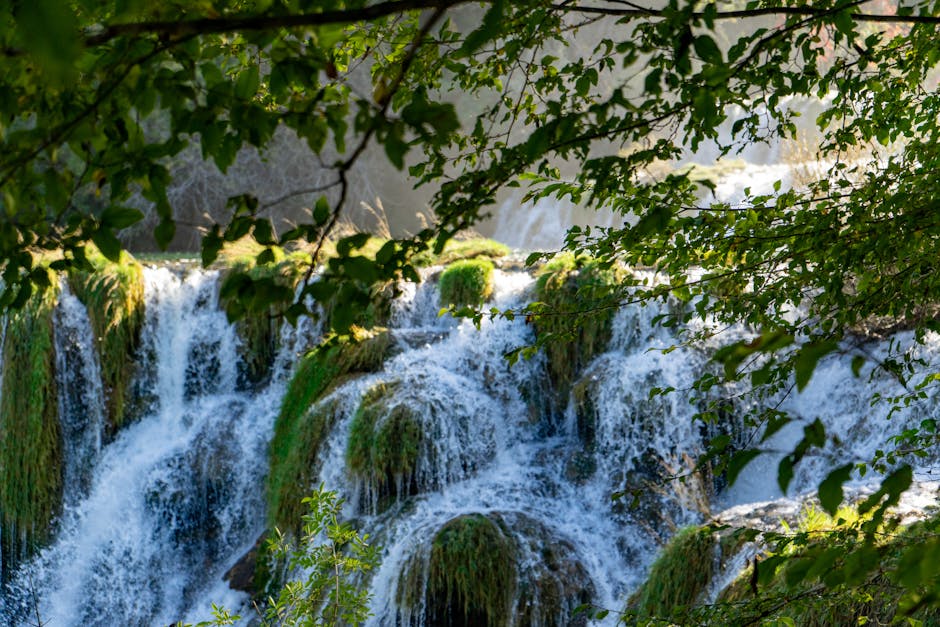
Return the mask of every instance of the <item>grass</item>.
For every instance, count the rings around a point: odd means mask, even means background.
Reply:
[[[62,453],[55,371],[55,355],[53,317],[58,291],[53,280],[53,287],[33,295],[23,309],[9,313],[3,350],[3,376],[0,400],[0,527],[0,556],[4,571],[8,573],[21,561],[49,539],[51,523],[61,507],[62,489]]]
[[[330,388],[336,379],[348,373],[373,371],[381,367],[390,346],[390,342],[387,330],[365,331],[357,328],[352,336],[334,337],[302,358],[284,396],[270,447],[270,468],[267,485],[269,523],[285,531],[295,532],[299,530],[305,508],[301,501],[308,493],[317,469],[317,453],[335,421],[335,409],[328,404],[315,404]]]
[[[487,259],[468,259],[454,262],[447,267],[440,276],[439,285],[441,306],[452,305],[458,307],[478,307],[488,300],[493,291],[493,276],[494,266],[492,262]]]
[[[144,321],[144,297],[143,270],[140,264],[126,252],[122,252],[119,263],[111,262],[98,252],[89,250],[88,258],[94,269],[90,272],[77,271],[70,274],[69,283],[74,293],[86,307],[94,335],[94,344],[99,360],[105,392],[108,423],[108,435],[113,436],[125,423],[128,418],[126,408],[129,386],[134,373],[136,352],[140,342],[140,334]]]
[[[425,624],[438,625],[509,626],[512,615],[512,606],[517,580],[515,543],[499,522],[483,514],[470,514],[457,517],[444,524],[433,539],[430,553],[426,588],[421,574],[423,567],[414,559],[402,577],[399,592],[399,600],[405,607],[419,607],[423,596],[425,600]]]
[[[367,483],[381,504],[388,504],[395,498],[414,493],[412,483],[423,439],[423,431],[419,417],[406,405],[393,403],[391,397],[395,387],[385,384],[379,384],[368,391],[363,398],[351,424],[347,452],[347,464],[352,475]]]

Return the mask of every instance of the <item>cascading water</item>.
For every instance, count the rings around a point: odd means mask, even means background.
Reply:
[[[63,492],[70,501],[70,506],[87,494],[91,484],[92,471],[101,451],[105,422],[104,394],[101,382],[101,375],[90,339],[93,333],[85,306],[71,292],[67,283],[63,280],[55,325],[55,341],[56,367],[58,389],[70,391],[59,395],[59,414],[63,430],[63,440],[69,443],[65,450]]]
[[[38,616],[50,625],[129,625],[168,624],[184,618],[207,597],[206,589],[231,565],[228,559],[255,539],[264,526],[262,485],[266,467],[266,445],[283,387],[281,379],[257,394],[236,390],[237,336],[217,305],[217,272],[193,272],[181,276],[164,268],[146,270],[146,318],[137,387],[148,391],[142,418],[119,433],[113,442],[101,448],[101,388],[91,350],[91,336],[83,306],[66,292],[60,298],[57,333],[58,369],[62,383],[63,422],[67,427],[66,478],[66,496],[54,543],[21,568],[4,593],[1,617],[4,624],[30,623]],[[230,595],[215,600],[224,603],[239,599]]]
[[[709,348],[664,350],[680,342],[674,333],[653,323],[660,306],[624,308],[613,317],[610,343],[575,378],[569,398],[553,399],[545,354],[509,367],[505,353],[534,341],[533,326],[523,318],[483,320],[478,330],[471,322],[438,315],[440,297],[432,270],[421,285],[405,285],[389,319],[392,353],[377,372],[341,378],[314,404],[334,418],[322,443],[311,487],[321,482],[348,498],[346,512],[381,548],[381,565],[371,578],[373,625],[471,624],[492,608],[471,606],[463,616],[451,606],[440,559],[459,560],[468,546],[499,551],[488,574],[501,592],[487,597],[512,625],[584,624],[586,617],[574,611],[582,602],[619,611],[644,577],[657,549],[679,526],[703,521],[712,509],[779,497],[773,455],[760,457],[730,490],[703,479],[663,482],[691,467],[716,427],[697,423],[687,388],[710,364]],[[133,394],[139,418],[108,442],[104,438],[104,396],[85,307],[63,286],[56,312],[56,367],[63,429],[65,498],[52,543],[20,567],[3,591],[0,621],[16,625],[40,620],[59,625],[154,625],[207,618],[210,602],[245,610],[246,595],[229,591],[221,576],[253,543],[265,526],[264,479],[269,465],[267,448],[292,364],[317,339],[315,324],[284,331],[271,383],[259,390],[239,389],[239,336],[217,306],[218,273],[150,268],[145,273],[146,315]],[[858,346],[823,360],[809,387],[782,400],[796,422],[776,435],[768,446],[788,452],[806,424],[819,416],[839,446],[799,465],[791,492],[811,490],[837,459],[869,457],[879,445],[888,407],[868,407],[870,393],[899,394],[904,387],[874,366],[888,348],[883,343]],[[519,308],[534,297],[534,279],[524,271],[496,270],[492,307]],[[940,340],[931,336],[917,356],[929,364],[940,362]],[[641,492],[637,509],[611,494]],[[934,415],[929,399],[905,421]],[[868,357],[859,377],[853,376],[853,356]],[[666,396],[649,396],[652,387],[676,389]]]

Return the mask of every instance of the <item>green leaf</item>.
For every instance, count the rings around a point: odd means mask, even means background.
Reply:
[[[785,414],[774,413],[767,420],[764,432],[761,438],[761,442],[764,442],[771,437],[781,429],[793,420]]]
[[[172,218],[166,218],[160,222],[154,230],[154,236],[157,244],[160,249],[165,251],[175,236],[176,226]]]
[[[79,53],[79,32],[76,16],[69,3],[58,0],[29,0],[15,4],[18,9],[14,13],[17,25],[17,34],[22,44],[42,65],[55,79],[63,79],[76,71],[72,63]]]
[[[740,473],[749,462],[761,454],[761,450],[751,449],[748,449],[737,452],[729,461],[726,469],[728,484],[733,485]]]
[[[203,266],[207,267],[213,263],[217,258],[219,253],[223,247],[224,241],[221,236],[219,226],[215,225],[212,230],[205,235],[202,240],[202,247],[201,254]]]
[[[831,339],[806,344],[799,349],[794,360],[794,365],[797,387],[799,391],[803,390],[809,382],[819,360],[824,356],[832,352],[838,348],[838,341]]]
[[[474,53],[486,42],[493,38],[501,29],[500,27],[503,20],[504,0],[494,0],[484,15],[480,27],[470,33],[465,39],[460,49],[460,53],[465,56]]]
[[[854,38],[854,21],[850,10],[838,11],[833,16],[833,22],[838,31],[851,38]]]
[[[110,206],[101,214],[100,221],[103,227],[108,227],[119,230],[131,226],[144,218],[144,213],[134,208],[114,206]]]
[[[849,463],[834,470],[820,483],[818,490],[818,494],[821,506],[831,516],[835,516],[836,513],[843,500],[843,492],[842,485],[851,478],[851,474],[854,464]]]
[[[122,248],[112,229],[108,228],[101,228],[92,235],[92,240],[104,256],[112,262],[119,262]]]
[[[794,476],[794,456],[790,455],[785,455],[781,460],[778,466],[778,484],[783,494],[787,494],[788,487]]]
[[[851,369],[853,374],[856,378],[860,376],[861,369],[864,365],[866,361],[864,357],[860,356],[855,356],[852,360],[851,365]]]
[[[273,245],[277,243],[274,233],[273,225],[269,218],[260,218],[255,220],[252,232],[252,236],[259,244],[266,245]]]
[[[260,85],[260,75],[258,66],[251,66],[240,73],[237,79],[235,89],[235,94],[239,99],[246,100],[254,97]]]
[[[325,196],[321,196],[317,201],[313,210],[312,216],[315,223],[319,226],[324,226],[328,221],[332,212],[328,201]]]
[[[694,39],[693,44],[695,50],[700,59],[708,63],[722,63],[722,55],[718,46],[710,36],[706,35],[700,35]]]

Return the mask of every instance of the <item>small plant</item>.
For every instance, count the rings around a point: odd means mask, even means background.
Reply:
[[[266,612],[265,624],[276,624],[286,626],[333,627],[337,625],[359,625],[371,616],[368,607],[371,593],[362,585],[364,577],[379,564],[377,548],[368,544],[368,535],[361,535],[349,525],[338,521],[343,502],[334,491],[326,491],[322,484],[313,494],[302,501],[310,510],[303,518],[303,531],[299,542],[296,546],[277,530],[269,546],[269,553],[276,559],[286,562],[288,571],[304,573],[302,579],[288,582],[281,590],[277,599]]]
[[[439,285],[441,302],[443,306],[453,305],[457,307],[472,306],[480,306],[491,296],[493,289],[493,263],[487,259],[470,259],[453,262],[441,275]]]
[[[365,576],[379,565],[378,549],[368,543],[368,535],[361,535],[349,525],[338,521],[343,502],[334,491],[327,491],[322,484],[310,496],[302,500],[308,511],[303,518],[303,529],[299,542],[295,544],[277,529],[268,544],[266,552],[270,559],[285,565],[288,573],[300,574],[301,578],[290,581],[282,587],[276,599],[272,599],[261,621],[262,627],[332,627],[361,624],[371,616],[368,607],[371,595],[364,584]],[[192,627],[220,627],[234,624],[242,618],[213,603],[211,620],[198,623]]]

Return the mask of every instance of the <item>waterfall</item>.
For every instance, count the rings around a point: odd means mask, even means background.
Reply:
[[[64,493],[71,507],[89,491],[93,470],[101,451],[105,424],[104,392],[102,388],[101,375],[91,338],[93,334],[85,306],[72,294],[66,281],[62,281],[55,325],[55,346],[57,382],[59,389],[70,391],[59,395],[59,415],[63,430],[63,439],[70,444],[65,448],[64,473]]]
[[[586,602],[613,610],[608,625],[645,577],[659,547],[681,526],[707,521],[715,511],[783,497],[776,485],[776,464],[800,437],[804,425],[819,417],[835,440],[798,466],[789,495],[811,491],[839,459],[864,459],[881,446],[890,405],[868,403],[874,391],[886,398],[903,392],[905,387],[878,365],[890,350],[887,342],[857,343],[822,359],[810,384],[801,392],[774,399],[796,419],[766,444],[780,453],[759,457],[730,489],[707,477],[675,478],[687,473],[717,430],[734,435],[737,424],[707,425],[694,419],[699,403],[689,403],[691,382],[712,367],[710,347],[679,347],[681,336],[655,323],[656,316],[675,304],[626,307],[612,317],[610,339],[576,375],[568,398],[554,399],[545,353],[509,366],[505,354],[535,340],[534,327],[524,316],[485,318],[479,324],[439,314],[438,268],[430,268],[419,285],[404,285],[388,320],[391,350],[378,370],[339,377],[310,408],[331,415],[307,489],[322,483],[347,498],[344,513],[381,548],[381,564],[366,582],[372,592],[370,625],[432,626],[450,609],[440,590],[440,554],[457,561],[465,547],[446,545],[450,537],[489,542],[508,570],[488,572],[504,589],[494,598],[512,625],[585,624],[575,608]],[[62,511],[53,525],[53,540],[19,568],[0,595],[0,623],[26,626],[37,619],[56,625],[160,625],[208,618],[211,602],[253,616],[247,595],[229,590],[222,576],[254,543],[266,526],[264,487],[268,468],[268,446],[291,369],[320,333],[315,322],[284,328],[270,384],[247,390],[239,381],[239,336],[217,305],[218,272],[145,269],[145,316],[132,391],[135,418],[111,439],[105,437],[105,396],[87,311],[63,283],[55,314],[55,367],[64,446]],[[519,309],[535,297],[533,276],[505,265],[494,272],[494,293],[489,308]],[[889,424],[894,430],[936,415],[934,393]],[[940,336],[930,335],[913,356],[927,368],[940,364]],[[726,582],[748,557],[739,555],[720,579]],[[852,358],[864,354],[867,363],[855,377]],[[728,329],[721,341],[744,337],[743,329]],[[483,609],[471,608],[465,622],[471,624]],[[653,387],[675,390],[663,396],[649,395]],[[714,599],[721,588],[717,583],[703,595]],[[911,342],[911,333],[900,333],[895,343]]]
[[[23,567],[4,593],[0,621],[6,624],[29,624],[37,614],[50,625],[129,625],[170,624],[200,610],[210,592],[221,593],[217,583],[235,555],[252,544],[264,526],[262,481],[266,471],[266,446],[283,387],[283,378],[257,393],[236,390],[237,336],[217,305],[217,272],[190,272],[182,276],[165,268],[145,270],[146,318],[142,338],[140,378],[135,387],[151,391],[143,401],[145,415],[119,433],[113,442],[101,447],[101,393],[85,310],[67,291],[62,294],[57,313],[57,356],[67,437],[66,499],[54,542]],[[245,597],[229,592],[214,602],[241,603]]]

